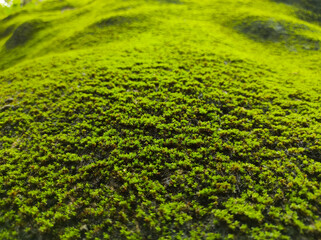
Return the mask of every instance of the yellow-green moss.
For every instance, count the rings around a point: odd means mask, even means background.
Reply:
[[[143,0],[127,1],[47,1],[13,10],[12,14],[0,20],[0,144],[0,239],[318,239],[321,234],[320,202],[321,158],[320,62],[318,49],[307,49],[304,44],[319,42],[321,28],[317,25],[299,18],[293,6],[267,1],[234,0],[174,1]],[[8,49],[7,44],[16,39],[25,23],[36,23],[42,25]],[[277,39],[264,39],[257,26],[265,26],[266,35],[277,33]]]

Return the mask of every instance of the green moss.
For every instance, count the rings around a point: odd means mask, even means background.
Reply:
[[[43,21],[39,20],[33,20],[31,21],[25,22],[16,28],[12,35],[7,41],[5,45],[7,49],[12,49],[19,46],[26,44],[29,40],[31,40],[36,32],[42,29],[45,25]]]
[[[321,233],[320,223],[321,171],[320,155],[321,143],[321,121],[319,72],[321,65],[318,51],[308,51],[303,45],[320,41],[318,25],[298,19],[293,13],[293,7],[269,1],[238,1],[190,0],[180,4],[162,4],[166,1],[99,1],[69,1],[50,1],[19,10],[1,25],[1,32],[12,26],[20,26],[0,40],[0,85],[0,239],[318,239]],[[41,30],[29,31],[23,24],[36,22],[40,19]],[[6,50],[6,43],[18,39],[14,48]],[[74,6],[71,11],[61,11],[61,6]],[[297,51],[289,51],[291,45]]]
[[[318,0],[275,0],[273,1],[289,4],[296,6],[301,10],[299,11],[298,12],[298,16],[306,20],[311,21],[316,21],[320,23],[321,21],[321,9],[320,4]]]
[[[3,28],[0,30],[0,38],[4,38],[11,34],[15,28],[14,24],[13,26],[12,24],[11,26]]]
[[[102,28],[104,27],[113,26],[117,26],[131,23],[131,22],[135,21],[135,18],[131,17],[119,16],[114,16],[107,19],[102,20],[95,25]]]
[[[258,41],[274,42],[278,42],[283,44],[290,48],[294,48],[298,46],[302,47],[307,50],[320,50],[320,41],[316,38],[310,37],[304,33],[311,31],[308,26],[301,24],[293,24],[282,21],[279,22],[272,19],[265,20],[258,20],[254,18],[248,18],[244,20],[241,20],[239,24],[235,28],[235,29],[247,35],[251,38]]]

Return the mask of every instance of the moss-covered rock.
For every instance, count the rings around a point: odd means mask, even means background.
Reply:
[[[0,239],[11,240],[44,239],[48,240],[117,239],[139,240],[166,239],[248,239],[313,240],[321,237],[321,158],[321,95],[320,74],[321,64],[319,52],[305,50],[302,43],[320,40],[321,26],[297,18],[290,7],[267,0],[256,1],[242,0],[183,0],[184,4],[161,4],[156,0],[74,0],[62,1],[56,0],[27,6],[28,12],[14,15],[0,25],[1,31],[12,25],[19,26],[13,35],[24,36],[17,46],[7,51],[5,42],[10,36],[0,39],[0,140]],[[40,30],[23,32],[22,23],[29,23],[40,19],[49,24]],[[71,11],[62,12],[60,7],[70,2],[76,7]],[[287,51],[285,44],[297,47],[297,51]]]

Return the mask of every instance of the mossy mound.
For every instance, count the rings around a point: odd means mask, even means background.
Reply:
[[[232,235],[234,239],[263,238],[267,237],[286,239],[316,238],[321,232],[319,225],[321,167],[317,153],[321,148],[319,140],[320,134],[316,127],[321,113],[315,98],[296,91],[286,93],[280,89],[267,87],[263,80],[270,75],[269,71],[249,63],[238,61],[225,64],[223,59],[217,56],[187,52],[178,56],[173,49],[167,49],[166,61],[148,61],[146,53],[135,51],[127,55],[126,62],[121,62],[122,58],[106,61],[103,66],[96,65],[95,58],[88,56],[68,60],[74,68],[51,72],[40,66],[23,69],[29,74],[23,74],[5,89],[9,91],[22,83],[22,92],[4,100],[3,104],[15,107],[4,107],[1,113],[1,154],[5,164],[1,165],[2,184],[1,193],[2,235],[10,239],[55,239],[57,235],[62,239],[114,239],[203,238],[224,239]],[[9,81],[17,76],[13,75],[0,75],[1,82]],[[63,64],[53,58],[52,62],[59,70]],[[31,79],[39,84],[25,83],[25,79]],[[42,81],[39,73],[46,74],[46,81]]]
[[[316,14],[321,14],[321,6],[319,1],[317,0],[273,0],[277,2],[282,2],[287,4],[291,4],[299,6]]]
[[[155,0],[162,3],[164,3],[179,4],[180,4],[184,3],[180,0]]]
[[[16,26],[12,25],[11,26],[3,28],[0,28],[0,38],[4,38],[8,36],[14,31],[15,27]]]
[[[5,45],[7,49],[12,49],[25,44],[30,40],[31,40],[36,33],[43,28],[44,28],[45,24],[43,21],[39,20],[33,20],[25,22],[16,28],[12,35],[7,41]]]
[[[257,40],[270,41],[274,41],[276,42],[283,41],[289,38],[290,33],[291,33],[287,27],[283,24],[279,22],[275,21],[271,19],[266,21],[262,20],[254,20],[250,19],[252,20],[247,20],[243,23],[237,26],[236,28],[240,30],[242,32]]]
[[[153,25],[152,21],[147,16],[141,15],[116,15],[98,21],[90,25],[63,42],[63,45],[69,48],[73,49],[96,46],[100,44],[127,39],[134,38],[132,37],[138,36],[144,32],[148,29],[152,29]]]
[[[254,18],[249,17],[236,26],[235,29],[245,34],[251,38],[257,41],[261,41],[276,42],[282,43],[288,47],[292,48],[298,46],[305,49],[314,50],[320,50],[320,42],[318,39],[309,37],[309,36],[302,34],[302,31],[308,32],[311,30],[306,25],[298,24],[294,25],[285,21],[277,21],[272,19],[262,20]]]
[[[321,8],[320,1],[316,0],[275,0],[273,1],[294,5],[301,9],[305,10],[303,11],[298,11],[298,16],[306,20],[315,21],[317,21],[321,23]]]
[[[44,11],[62,11],[66,9],[74,9],[74,5],[69,2],[71,1],[61,0],[58,1],[54,0],[47,0],[43,2],[41,10]]]
[[[139,20],[137,17],[129,16],[112,16],[112,17],[105,19],[102,20],[95,24],[95,26],[101,27],[101,28],[105,27],[116,26],[124,26]]]
[[[5,23],[18,17],[27,13],[27,11],[23,10],[20,11],[15,13],[10,14],[2,19],[0,22],[2,23],[0,24]]]
[[[0,39],[0,86],[0,239],[14,240],[142,239],[192,239],[250,239],[313,240],[321,237],[321,110],[320,57],[318,51],[306,51],[300,41],[320,40],[321,26],[298,18],[292,13],[294,8],[266,0],[258,1],[238,0],[184,0],[184,4],[167,4],[154,0],[69,0],[28,5],[24,14],[19,14],[20,10],[4,23],[3,29],[43,19],[47,26],[31,35],[28,41],[9,50],[5,48],[8,36]],[[74,6],[73,11],[60,11],[62,2]],[[285,44],[301,47],[294,51],[283,48]],[[47,10],[50,3],[60,7]]]

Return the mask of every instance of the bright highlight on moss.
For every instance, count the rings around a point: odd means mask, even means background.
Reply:
[[[224,239],[319,239],[321,235],[321,112],[320,61],[321,21],[318,5],[314,0],[291,1],[145,0],[121,1],[117,0],[99,1],[48,0],[40,3],[32,3],[2,15],[0,22],[0,239]]]

